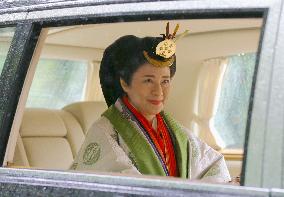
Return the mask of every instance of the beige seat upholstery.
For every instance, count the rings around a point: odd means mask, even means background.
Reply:
[[[107,108],[107,106],[105,102],[89,101],[87,102],[79,102],[68,105],[62,109],[69,112],[78,120],[78,121],[82,127],[84,133],[86,134],[86,133],[93,123],[94,121],[98,119],[101,115]]]
[[[68,169],[73,161],[80,148],[81,144],[83,143],[85,134],[94,121],[98,119],[103,111],[107,109],[106,103],[100,102],[80,102],[78,103],[70,104],[61,110],[57,110],[33,108],[27,108],[25,110],[20,130],[20,135],[17,140],[17,144],[14,156],[13,164],[16,166],[23,166],[35,168],[50,169]]]
[[[20,148],[20,143],[18,139],[18,149],[23,150],[21,155],[22,159],[24,151],[30,167],[50,169],[68,169],[79,149],[84,139],[84,135],[80,125],[71,114],[62,110],[36,109],[31,108],[25,110],[20,130],[20,134],[23,146]],[[17,157],[16,156],[14,162],[16,166]]]

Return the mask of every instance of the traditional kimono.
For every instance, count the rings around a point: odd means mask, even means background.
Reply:
[[[88,132],[84,142],[71,168],[72,170],[106,172],[116,172],[134,174],[156,175],[161,176],[172,176],[190,179],[200,179],[211,182],[227,182],[231,180],[225,161],[223,156],[193,135],[190,131],[183,127],[173,119],[166,112],[161,112],[155,119],[153,123],[153,128],[157,128],[159,119],[163,121],[162,125],[166,126],[167,140],[168,144],[164,144],[160,141],[154,139],[152,135],[141,123],[141,119],[137,118],[122,99],[118,99],[115,104],[108,108],[108,110],[102,114],[101,118],[95,122]]]

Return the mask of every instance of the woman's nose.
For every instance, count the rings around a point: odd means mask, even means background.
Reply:
[[[162,96],[163,94],[163,90],[161,84],[157,84],[159,83],[155,84],[152,91],[153,95],[158,96]]]

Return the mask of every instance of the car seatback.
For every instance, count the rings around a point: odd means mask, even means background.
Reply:
[[[56,169],[68,169],[79,149],[84,139],[84,135],[81,126],[71,114],[63,110],[57,110],[33,108],[27,108],[25,110],[20,130],[21,140],[17,141],[18,150],[21,150],[21,154],[17,155],[27,159],[29,166],[33,168]],[[20,161],[15,153],[14,165],[20,165],[16,162]]]
[[[103,102],[93,102],[83,102],[73,103],[60,110],[37,108],[27,108],[25,109],[16,148],[15,151],[13,163],[14,166],[19,166],[35,168],[54,169],[64,170],[69,168],[79,150],[85,138],[85,134],[91,126],[107,108],[106,104]]]
[[[97,101],[89,101],[85,102],[79,102],[73,103],[64,107],[63,110],[71,113],[76,119],[80,124],[83,130],[84,134],[86,134],[86,133],[91,126],[101,115],[107,108],[107,106],[105,102]]]

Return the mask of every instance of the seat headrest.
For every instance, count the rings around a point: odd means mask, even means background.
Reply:
[[[107,108],[107,106],[105,102],[97,101],[88,101],[86,102],[81,102],[73,103],[64,107],[63,110],[70,112],[78,121],[81,125],[83,129],[84,133],[86,133],[91,126],[101,115]]]
[[[24,113],[21,126],[20,131],[22,137],[61,137],[66,136],[67,132],[67,130],[63,121],[58,112],[58,110],[45,109],[37,108],[26,108],[24,112]]]

